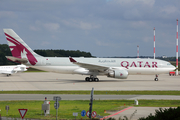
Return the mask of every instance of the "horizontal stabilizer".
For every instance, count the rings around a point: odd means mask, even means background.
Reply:
[[[23,63],[24,64],[28,62],[29,61],[25,58],[19,58],[11,56],[6,56],[7,59],[14,62]]]

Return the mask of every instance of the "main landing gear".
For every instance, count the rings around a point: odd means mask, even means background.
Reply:
[[[7,74],[7,78],[8,77],[12,74]]]
[[[155,79],[153,80],[158,81],[158,75],[156,73],[155,78]]]
[[[99,82],[99,79],[96,77],[92,75],[90,77],[86,77],[85,80],[86,81],[93,82],[91,81]]]

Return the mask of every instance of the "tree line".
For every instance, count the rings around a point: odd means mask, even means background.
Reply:
[[[161,57],[157,56],[156,59],[158,59],[168,61],[176,61],[176,57],[170,57],[164,58],[160,56]],[[137,56],[128,56],[126,57],[113,57],[116,58],[137,58]],[[139,56],[139,58],[149,58],[153,59],[155,57],[151,56]],[[180,61],[180,57],[178,57],[178,61]]]
[[[0,65],[12,65],[17,64],[8,60],[7,59],[5,56],[12,56],[11,52],[10,51],[9,46],[6,44],[0,44]]]
[[[61,50],[54,50],[50,49],[44,50],[38,49],[33,51],[40,55],[46,57],[70,57],[68,56],[75,57],[92,57],[91,53],[89,52],[87,52],[76,50],[77,51],[73,50],[65,50],[59,49]]]
[[[33,51],[40,55],[46,57],[70,57],[68,56],[75,57],[93,57],[90,52],[86,52],[78,50],[53,50],[51,49],[43,50],[38,49]],[[0,44],[0,65],[13,65],[17,64],[8,60],[7,59],[5,56],[12,56],[11,52],[8,45],[6,44]]]

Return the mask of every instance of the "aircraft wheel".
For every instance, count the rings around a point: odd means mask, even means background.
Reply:
[[[91,78],[87,77],[86,76],[85,81],[89,81],[89,79]]]
[[[97,82],[99,82],[99,79],[97,78],[93,79]]]
[[[158,81],[158,78],[153,79],[156,81]]]
[[[93,78],[89,78],[89,82],[92,82],[93,80]]]

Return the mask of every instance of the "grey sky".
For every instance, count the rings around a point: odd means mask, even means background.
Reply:
[[[137,45],[140,45],[140,55],[147,56],[153,56],[153,37],[154,35],[153,28],[156,27],[156,56],[160,56],[164,55],[171,56],[176,56],[176,46],[176,19],[180,17],[180,0],[107,0],[0,0],[0,44],[7,44],[3,31],[3,28],[11,28],[33,49],[54,49],[77,50],[89,52],[94,56],[101,57],[126,56],[137,56]]]

